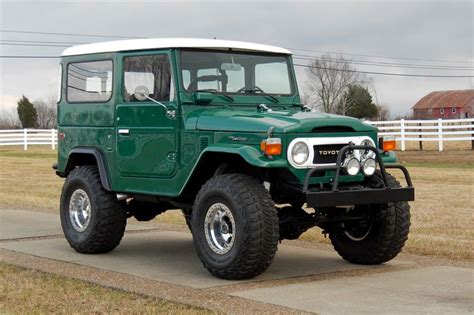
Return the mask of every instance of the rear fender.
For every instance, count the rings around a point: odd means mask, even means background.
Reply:
[[[106,190],[111,191],[111,187],[109,178],[108,169],[105,160],[102,153],[99,149],[90,147],[76,147],[70,151],[66,165],[65,171],[58,175],[62,177],[66,177],[69,173],[73,169],[77,166],[84,165],[96,164],[98,168],[102,185]]]

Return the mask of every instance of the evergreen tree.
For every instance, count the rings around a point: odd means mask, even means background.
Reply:
[[[35,108],[28,98],[23,95],[22,98],[16,103],[18,104],[17,109],[18,115],[21,122],[23,128],[33,128],[37,127],[37,113]]]
[[[338,107],[338,112],[345,115],[357,118],[373,118],[377,116],[378,110],[376,105],[372,101],[372,97],[366,87],[359,85],[351,85],[345,94]]]

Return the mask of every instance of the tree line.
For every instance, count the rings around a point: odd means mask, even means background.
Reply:
[[[51,97],[46,100],[40,99],[32,102],[24,95],[18,100],[17,105],[16,112],[4,112],[0,118],[0,128],[6,129],[27,128],[32,128],[49,129],[56,128],[57,124],[56,122],[57,114],[57,107],[55,98]]]
[[[374,103],[372,96],[368,88],[372,83],[373,80],[365,75],[360,73],[352,66],[350,61],[341,57],[334,57],[330,55],[323,55],[321,58],[313,60],[306,68],[307,79],[303,101],[313,107],[327,113],[331,113],[349,116],[361,119],[384,120],[388,120],[390,115],[390,110],[386,105]]]

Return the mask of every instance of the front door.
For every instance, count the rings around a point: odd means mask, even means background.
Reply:
[[[169,178],[173,176],[176,168],[177,154],[176,150],[177,134],[177,119],[166,115],[166,109],[152,100],[162,103],[169,109],[176,109],[171,66],[168,54],[164,53],[160,54],[150,54],[125,56],[123,60],[122,93],[123,100],[117,105],[117,166],[122,176],[129,177],[148,177]],[[133,93],[138,88],[144,91],[143,87],[149,92],[148,96],[152,99],[138,100]]]

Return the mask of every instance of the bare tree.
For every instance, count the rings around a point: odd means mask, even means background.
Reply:
[[[386,121],[390,119],[390,115],[391,115],[390,109],[387,105],[383,104],[379,104],[381,105],[376,105],[377,109],[378,109],[377,118],[378,121]]]
[[[323,55],[322,57],[312,61],[307,69],[308,78],[306,83],[307,89],[307,95],[310,100],[316,107],[320,107],[324,112],[333,113],[339,112],[345,115],[347,102],[345,98],[345,93],[350,85],[363,84],[368,81],[364,76],[357,72],[351,65],[350,61],[343,58],[342,56],[338,57],[333,57],[330,55]]]
[[[37,100],[33,103],[37,113],[38,128],[44,129],[48,129],[55,128],[56,124],[57,110],[56,101],[54,97],[50,97],[45,101],[42,99]]]
[[[15,129],[20,128],[21,124],[16,111],[12,110],[10,111],[2,110],[2,112],[0,116],[0,129]]]

